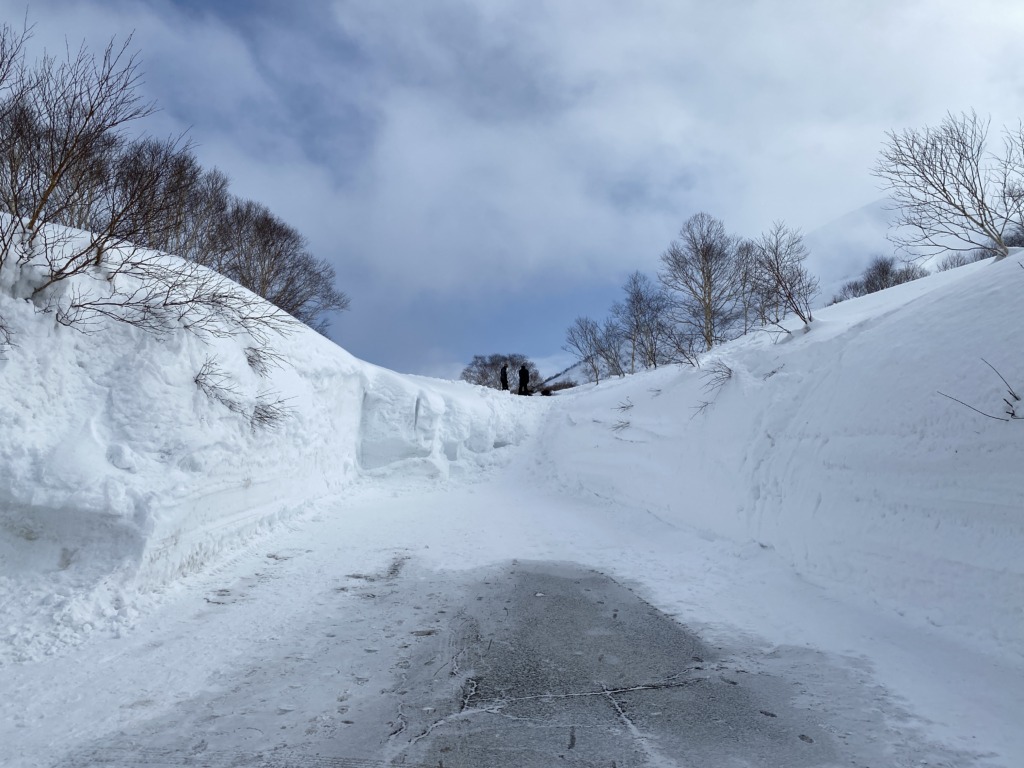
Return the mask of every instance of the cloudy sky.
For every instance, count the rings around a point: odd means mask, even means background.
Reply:
[[[997,128],[1024,117],[1024,4],[1014,0],[349,0],[0,0],[5,22],[35,24],[31,54],[85,45],[94,51],[131,33],[145,73],[144,92],[162,108],[145,127],[158,136],[189,130],[201,163],[227,173],[233,194],[261,202],[307,237],[314,255],[331,261],[353,306],[334,320],[330,336],[360,358],[400,371],[454,377],[475,353],[519,352],[533,357],[547,374],[563,359],[564,331],[578,314],[603,319],[631,270],[655,273],[661,255],[688,216],[703,210],[717,216],[737,235],[755,236],[779,219],[810,234],[880,199],[879,182],[870,173],[887,131],[937,124],[947,112],[975,109]],[[826,285],[862,267],[857,254],[833,252],[817,238],[810,265]]]

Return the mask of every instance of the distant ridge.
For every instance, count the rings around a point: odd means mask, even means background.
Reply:
[[[810,251],[808,266],[820,281],[821,289],[817,304],[825,305],[845,282],[857,277],[873,256],[893,254],[894,247],[887,237],[894,215],[890,198],[881,198],[862,207],[849,212],[805,234],[805,242]]]

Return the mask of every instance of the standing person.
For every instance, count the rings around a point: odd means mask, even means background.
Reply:
[[[518,395],[529,395],[528,384],[530,374],[525,363],[524,363],[519,370],[519,384]]]
[[[508,370],[508,366],[505,362],[500,369],[500,383],[502,391],[509,391]]]

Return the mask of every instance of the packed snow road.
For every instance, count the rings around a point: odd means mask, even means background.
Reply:
[[[574,500],[528,493],[512,477],[444,492],[379,494],[326,502],[287,529],[259,539],[213,572],[194,578],[119,639],[97,638],[50,661],[8,668],[3,674],[5,721],[17,721],[16,739],[5,744],[5,765],[21,767],[174,766],[253,768],[428,766],[497,768],[543,766],[842,766],[977,765],[976,756],[939,746],[878,686],[863,663],[801,647],[778,646],[706,625],[693,632],[643,598],[643,580],[621,582],[621,573],[659,573],[666,555],[645,546],[660,529],[662,542],[703,575],[694,589],[720,589],[735,559],[714,565],[715,543],[689,549],[652,518],[605,530],[602,510]],[[511,494],[521,511],[512,518],[506,508]]]

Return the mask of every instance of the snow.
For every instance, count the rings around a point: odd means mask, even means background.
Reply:
[[[808,671],[839,659],[864,696],[831,698],[841,683],[821,681],[814,706],[883,712],[893,725],[963,757],[963,765],[1024,766],[1024,482],[1024,422],[991,420],[937,393],[942,392],[1000,416],[1007,389],[987,361],[1020,393],[1024,388],[1019,305],[1024,279],[1019,253],[997,263],[981,262],[821,310],[808,333],[757,333],[713,350],[698,369],[674,366],[543,397],[523,398],[458,382],[402,375],[361,362],[310,330],[270,340],[282,363],[261,374],[246,362],[246,338],[153,337],[116,323],[83,334],[0,291],[0,312],[16,343],[0,355],[0,725],[6,765],[47,767],[90,740],[140,729],[159,748],[159,723],[180,701],[230,702],[241,736],[221,748],[258,751],[273,719],[239,703],[254,685],[273,699],[274,728],[339,728],[338,721],[307,716],[343,687],[347,707],[369,706],[395,624],[426,621],[414,596],[381,592],[384,620],[359,596],[402,569],[441,605],[465,572],[517,559],[575,561],[609,574],[710,640],[806,649]],[[248,417],[203,394],[194,379],[210,360],[247,409],[263,397],[280,398],[289,412],[277,429],[253,428]],[[327,675],[316,638],[336,637]],[[228,689],[229,670],[250,669],[243,688]]]

